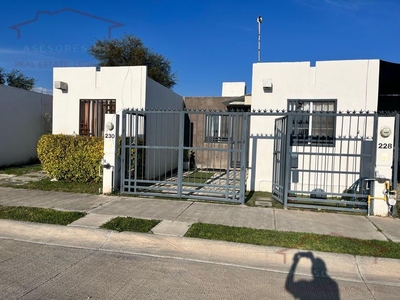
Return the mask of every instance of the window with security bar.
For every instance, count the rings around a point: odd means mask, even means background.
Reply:
[[[229,129],[229,116],[227,115],[205,115],[205,142],[226,142],[228,141]]]
[[[335,126],[336,100],[288,100],[288,112],[296,112],[293,118],[291,141],[291,145],[317,145],[334,146],[335,142]]]
[[[105,114],[114,114],[116,111],[116,99],[100,99],[92,100],[80,99],[80,107],[79,130],[79,135],[98,136],[103,136],[104,132],[104,126]]]

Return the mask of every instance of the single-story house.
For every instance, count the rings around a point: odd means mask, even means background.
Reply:
[[[183,98],[177,94],[148,77],[147,76],[147,66],[128,66],[124,67],[76,67],[54,68],[53,73],[54,86],[53,133],[73,134],[97,136],[102,136],[104,131],[104,115],[118,113],[127,108],[144,109],[183,109]]]
[[[202,110],[199,114],[188,112],[185,122],[184,148],[195,148],[195,163],[198,168],[225,169],[238,166],[239,157],[230,160],[225,150],[229,146],[227,134],[233,128],[228,126],[223,113],[238,109],[245,112],[263,110],[279,110],[281,114],[252,114],[250,118],[249,135],[247,190],[256,191],[273,191],[274,166],[276,174],[276,156],[280,149],[275,148],[277,132],[276,122],[283,117],[287,111],[300,112],[322,112],[395,110],[400,111],[400,84],[400,65],[377,60],[348,60],[344,61],[321,61],[312,66],[310,62],[278,63],[257,63],[253,65],[252,86],[251,95],[246,94],[244,83],[224,83],[222,97],[182,97],[148,78],[145,66],[121,67],[54,68],[54,84],[53,133],[75,134],[101,136],[104,132],[104,115],[118,113],[127,108],[143,109],[147,111],[153,109],[180,110],[184,108],[195,111]],[[353,127],[348,120],[331,117],[302,117],[293,121],[294,130],[288,134],[297,133],[296,141],[289,145],[298,152],[317,153],[319,158],[300,158],[297,153],[293,158],[293,167],[299,171],[289,175],[292,184],[300,186],[307,181],[309,191],[320,188],[328,192],[335,192],[316,183],[320,171],[324,172],[324,180],[341,192],[353,182],[360,173],[371,174],[371,168],[363,168],[370,156],[374,127],[365,125],[365,120]],[[169,161],[161,162],[172,170],[178,166],[177,155],[179,123],[168,119],[167,114],[163,114],[163,120],[146,118],[146,146],[172,146]],[[338,163],[330,158],[340,156],[339,141],[343,128],[352,128],[346,135],[355,137],[358,144],[346,144],[348,160]],[[154,149],[148,148],[146,154],[146,177],[151,178],[157,175],[152,170],[157,169],[151,164],[161,159]],[[354,171],[345,181],[335,175],[350,166],[361,171]],[[322,144],[318,144],[318,139],[312,140],[314,135],[329,136]],[[312,139],[307,146],[299,140],[302,134]],[[234,121],[236,128],[247,127],[238,120]],[[299,173],[306,166],[310,169],[306,176]],[[361,138],[359,130],[363,125],[366,129]],[[335,169],[338,164],[340,170],[326,170],[328,165]],[[240,136],[235,136],[235,142],[242,142]],[[228,165],[233,161],[237,165]]]
[[[356,60],[319,61],[313,66],[308,62],[253,63],[252,80],[252,95],[251,106],[252,110],[274,110],[320,112],[359,111],[400,111],[400,64],[391,63],[376,59]],[[274,141],[276,120],[280,116],[273,115],[269,116],[251,117],[249,159],[250,173],[248,177],[247,189],[258,191],[272,191],[273,185],[274,152],[276,156],[277,149],[274,150]],[[293,132],[307,131],[306,135],[310,137],[321,134],[316,132],[323,127],[324,133],[333,136],[361,136],[356,124],[342,124],[334,117],[325,119],[325,123],[316,124],[317,117],[313,121],[307,116],[307,120],[293,121]],[[307,152],[320,151],[319,165],[312,168],[320,169],[327,165],[333,165],[336,163],[326,160],[322,161],[325,157],[338,155],[339,147],[333,144],[325,146],[310,143],[309,147],[302,149]],[[300,158],[295,156],[295,168],[305,168],[304,164],[312,165],[317,162],[304,161],[302,167]],[[363,147],[366,148],[368,135],[373,136],[373,126],[367,128]],[[342,181],[340,189],[345,188],[355,178],[349,178],[346,182]],[[301,185],[305,178],[291,178],[291,181]],[[353,161],[347,164],[370,164],[375,162],[359,161]],[[357,149],[353,146],[348,146],[350,151],[359,153],[366,149]],[[317,181],[317,177],[313,179],[308,178],[307,181]],[[341,132],[342,128],[346,128],[346,132]],[[314,184],[313,188],[318,188],[318,184]],[[338,179],[331,177],[332,182]],[[316,172],[317,176],[323,176]],[[326,155],[322,154],[325,150]]]
[[[248,111],[250,108],[250,103],[245,101],[245,89],[245,82],[224,82],[222,88],[222,96],[212,97],[184,97],[185,109],[194,112],[187,115],[185,137],[185,145],[196,148],[200,148],[205,149],[196,151],[192,161],[198,168],[215,169],[226,169],[231,167],[227,165],[227,152],[222,150],[231,146],[227,142],[230,121],[228,115],[218,114],[220,112],[237,111],[235,110]],[[208,114],[195,114],[199,111],[218,112],[215,114],[210,113]]]
[[[125,67],[77,67],[53,68],[54,87],[53,128],[53,134],[71,134],[97,136],[104,136],[105,114],[121,114],[121,110],[128,109],[145,110],[160,109],[183,110],[183,98],[169,89],[156,82],[147,76],[147,66],[127,66]],[[146,145],[150,146],[155,144],[169,146],[178,145],[178,138],[174,133],[179,129],[178,122],[173,121],[178,117],[172,114],[164,116],[162,122],[168,130],[159,130],[157,120],[149,117],[146,121],[146,127],[143,116],[139,113],[130,116],[126,121],[127,129],[126,136],[137,138],[144,134],[146,135]],[[144,163],[146,167],[146,176],[150,177],[154,176],[156,168],[154,159],[157,155],[154,150],[148,149],[146,153],[146,159]],[[177,155],[163,155],[163,164],[172,170],[177,164]],[[135,118],[139,119],[137,129],[135,126]],[[122,125],[122,117],[119,121]]]

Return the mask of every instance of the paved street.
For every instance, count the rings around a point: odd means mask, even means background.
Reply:
[[[211,260],[205,261],[191,259],[183,257],[171,257],[163,255],[128,254],[114,251],[92,250],[1,239],[0,244],[0,299],[7,299],[293,299],[294,294],[305,299],[398,299],[400,288],[381,283],[375,284],[365,284],[362,280],[338,279],[329,277],[329,265],[326,272],[321,269],[313,270],[314,274],[320,273],[321,277],[311,276],[311,270],[303,270],[291,280],[286,271],[270,270],[264,265],[254,266],[229,264]],[[310,258],[301,258],[302,269],[306,267],[310,268],[312,264]],[[290,260],[288,267],[293,264]]]
[[[241,244],[162,235],[112,231],[72,226],[61,226],[4,220],[0,220],[0,299],[245,299],[292,299],[296,297],[302,299],[397,299],[400,292],[400,266],[399,260],[358,256]]]

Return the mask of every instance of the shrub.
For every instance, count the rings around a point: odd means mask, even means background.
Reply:
[[[38,157],[42,164],[42,168],[51,176],[59,180],[63,179],[76,182],[101,182],[101,174],[99,174],[101,160],[104,154],[104,145],[103,138],[95,137],[66,135],[60,134],[54,135],[46,134],[39,139],[37,147]]]

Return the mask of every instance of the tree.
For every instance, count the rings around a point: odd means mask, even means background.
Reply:
[[[11,72],[7,73],[5,77],[6,77],[7,85],[13,87],[20,88],[28,90],[32,90],[34,86],[35,82],[35,78],[28,77],[25,75],[19,70],[13,69]]]
[[[168,88],[172,88],[176,83],[176,77],[175,73],[171,73],[171,68],[170,61],[161,55],[153,52],[149,48],[145,47],[141,40],[132,35],[124,35],[121,39],[98,40],[89,48],[88,53],[94,57],[99,62],[99,66],[136,66],[143,65],[147,66],[147,75],[154,80]]]
[[[33,78],[28,77],[25,75],[19,70],[13,69],[10,73],[6,73],[3,68],[0,67],[0,84],[5,84],[6,82],[8,86],[25,89],[28,90],[32,90],[34,86],[35,82],[35,79]]]
[[[5,73],[3,68],[0,67],[0,84],[4,84],[3,85],[5,84],[6,73]]]

